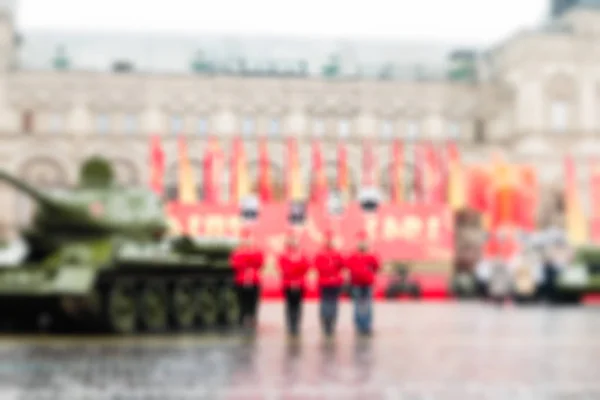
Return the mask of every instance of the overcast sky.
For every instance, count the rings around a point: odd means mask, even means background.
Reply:
[[[149,0],[19,0],[18,23],[21,28],[57,28],[71,30],[117,30],[192,33],[209,33],[295,35],[325,37],[339,36],[350,37],[380,37],[404,40],[458,42],[485,44],[503,39],[516,30],[533,26],[541,22],[547,13],[547,0],[323,0]]]

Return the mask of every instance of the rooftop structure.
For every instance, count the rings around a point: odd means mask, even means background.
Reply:
[[[447,44],[387,41],[305,39],[258,36],[241,38],[222,36],[170,36],[150,34],[83,32],[27,31],[22,33],[17,57],[19,69],[36,70],[59,68],[96,71],[114,70],[172,74],[189,73],[211,73],[256,76],[273,76],[302,77],[318,75],[386,79],[435,80],[446,79],[451,64],[450,55],[459,46]]]
[[[562,16],[566,13],[575,8],[580,7],[600,8],[600,0],[552,0],[550,10],[551,17],[558,18]]]
[[[274,76],[303,78],[317,76],[353,79],[402,80],[433,80],[462,79],[473,74],[480,49],[465,49],[462,44],[393,40],[367,40],[348,38],[333,39],[255,35],[236,36],[215,34],[192,36],[149,33],[40,30],[24,30],[14,25],[16,47],[13,64],[16,69],[34,71],[58,69],[63,70],[129,72],[168,74],[211,74],[245,76]],[[14,16],[17,11],[18,0],[0,0],[0,10]],[[456,73],[457,68],[463,72]]]

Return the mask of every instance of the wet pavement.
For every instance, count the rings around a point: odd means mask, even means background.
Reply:
[[[0,399],[95,399],[225,399],[229,400],[296,399],[478,399],[600,399],[600,308],[590,307],[552,309],[542,306],[498,309],[492,305],[440,303],[383,303],[376,306],[376,334],[368,340],[354,336],[350,304],[342,305],[337,337],[331,341],[324,340],[319,331],[316,304],[306,304],[303,336],[298,342],[287,340],[282,324],[283,307],[279,303],[261,305],[260,332],[254,341],[231,336],[190,336],[129,338],[0,336]]]

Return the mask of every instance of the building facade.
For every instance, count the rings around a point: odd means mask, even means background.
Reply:
[[[552,0],[551,4],[550,13],[551,17],[556,18],[560,18],[566,13],[575,8],[588,7],[593,7],[600,8],[600,1],[596,0]]]
[[[520,32],[491,48],[467,58],[476,73],[454,78],[451,61],[444,57],[452,51],[442,47],[386,43],[336,43],[336,50],[308,41],[263,43],[258,39],[247,43],[226,39],[228,50],[219,54],[219,43],[178,40],[179,48],[166,40],[161,47],[161,38],[112,37],[112,43],[118,43],[109,58],[105,51],[110,40],[84,34],[76,37],[55,32],[20,32],[8,7],[0,15],[0,167],[31,182],[46,187],[71,185],[77,178],[77,168],[83,159],[98,153],[114,162],[120,182],[143,186],[148,180],[148,137],[153,134],[162,134],[167,157],[167,183],[175,184],[177,135],[187,135],[192,161],[198,168],[209,134],[217,135],[225,152],[229,152],[232,138],[241,134],[246,141],[252,173],[255,169],[257,137],[268,135],[275,180],[283,179],[285,137],[293,135],[299,138],[305,177],[309,176],[310,139],[321,138],[327,156],[328,174],[335,174],[335,147],[340,140],[348,143],[353,181],[360,179],[360,143],[366,136],[377,140],[382,180],[390,162],[390,139],[445,141],[451,139],[459,141],[466,162],[485,162],[496,149],[505,149],[512,161],[536,163],[542,184],[549,190],[562,187],[562,156],[571,152],[581,163],[581,186],[585,188],[587,161],[600,156],[600,12],[586,7],[572,9],[550,24],[532,31]],[[25,200],[4,184],[0,188],[0,221],[14,225],[26,211]],[[278,65],[254,59],[240,50],[280,54],[287,62]],[[311,55],[297,61],[294,47]],[[226,199],[228,171],[223,171],[223,195]],[[201,187],[199,170],[195,175]]]

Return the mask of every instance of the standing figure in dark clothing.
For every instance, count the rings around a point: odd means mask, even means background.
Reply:
[[[372,335],[372,302],[373,294],[372,289],[375,279],[376,274],[380,268],[380,263],[377,256],[370,250],[367,241],[367,237],[364,231],[359,234],[359,240],[357,248],[349,257],[347,261],[347,266],[350,272],[351,283],[355,309],[354,316],[356,329],[360,335]]]
[[[320,315],[322,327],[325,335],[332,336],[334,332],[337,319],[339,297],[343,280],[342,273],[344,266],[343,258],[340,252],[335,248],[333,240],[333,232],[327,231],[325,237],[325,242],[323,247],[316,255],[314,263],[316,269],[318,273],[318,278],[320,293]]]
[[[504,305],[510,296],[512,288],[512,282],[510,273],[507,262],[502,258],[497,258],[492,260],[491,269],[489,291],[489,296],[492,302],[500,306]]]
[[[263,253],[254,243],[250,230],[247,229],[242,232],[242,240],[239,247],[234,251],[231,257],[231,264],[235,272],[235,281],[241,313],[240,314],[240,323],[245,330],[252,334],[256,330],[258,305],[260,293],[260,286],[261,280],[260,271],[263,267],[264,259]]]
[[[309,268],[309,264],[308,260],[299,247],[297,240],[292,233],[288,233],[285,250],[279,257],[278,261],[281,274],[286,304],[286,320],[289,335],[296,337],[299,333],[299,327],[301,319],[301,311],[305,280],[305,276]]]
[[[552,302],[557,301],[557,294],[556,287],[558,278],[560,271],[566,262],[567,261],[568,249],[566,240],[563,234],[558,230],[551,230],[546,233],[544,259],[542,296],[545,301]]]
[[[546,257],[544,261],[543,281],[542,298],[546,301],[552,301],[556,297],[555,293],[556,271],[557,269],[553,261],[550,257]]]

